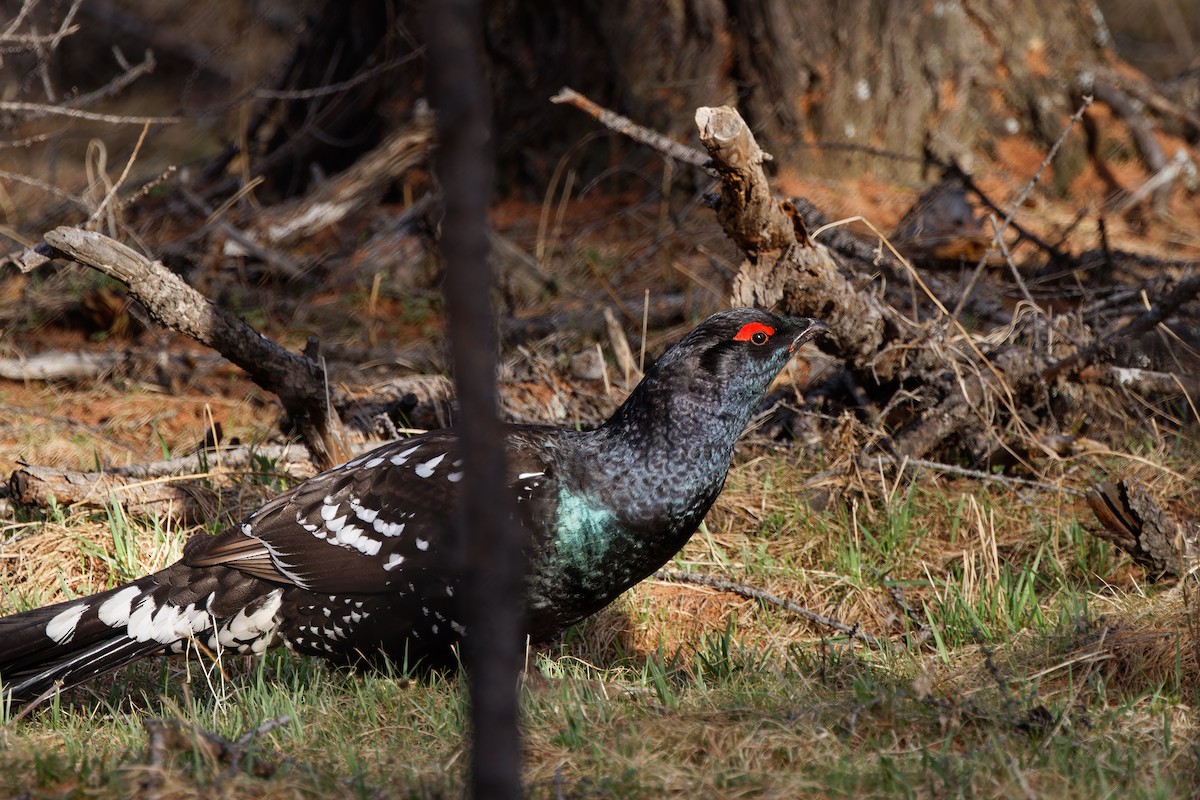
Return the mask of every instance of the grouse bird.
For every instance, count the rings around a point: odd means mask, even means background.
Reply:
[[[451,429],[395,441],[309,479],[278,496],[223,533],[191,538],[180,561],[152,575],[101,593],[0,619],[0,685],[15,703],[27,702],[57,685],[69,687],[151,654],[183,652],[192,640],[213,652],[261,653],[275,645],[345,663],[382,653],[400,663],[452,664],[454,643],[469,635],[461,621],[453,523],[462,475],[458,440]],[[723,487],[736,441],[776,376],[799,346],[828,327],[821,322],[741,307],[712,316],[662,355],[612,417],[592,432],[517,424],[506,429],[511,489],[527,544],[525,617],[529,636],[543,641],[597,611],[669,560],[689,539]]]

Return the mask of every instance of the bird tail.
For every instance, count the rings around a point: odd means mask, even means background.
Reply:
[[[95,595],[0,618],[0,701],[9,698],[14,705],[24,704],[57,687],[66,688],[111,671],[140,658],[160,653],[182,653],[193,637],[213,652],[225,647],[244,653],[260,653],[277,643],[282,588],[224,567],[194,568],[180,563],[138,580]]]
[[[55,688],[74,686],[90,678],[116,669],[131,661],[165,648],[163,643],[154,639],[141,639],[130,635],[127,625],[114,625],[123,609],[126,620],[132,615],[131,602],[135,596],[151,595],[153,575],[136,582],[88,597],[36,609],[0,619],[0,698],[9,698],[15,706],[26,703]]]

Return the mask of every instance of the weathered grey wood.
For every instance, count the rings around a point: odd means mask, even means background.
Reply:
[[[161,264],[100,233],[71,227],[60,227],[46,233],[44,238],[55,254],[93,268],[125,284],[133,298],[139,301],[152,319],[215,350],[245,371],[257,385],[278,395],[311,450],[318,466],[325,469],[349,457],[341,422],[334,411],[336,390],[328,387],[320,365],[311,359],[285,350],[186,284],[181,278]]]

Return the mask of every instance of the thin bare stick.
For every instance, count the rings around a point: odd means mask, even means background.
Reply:
[[[182,121],[183,117],[135,116],[128,116],[99,113],[63,107],[64,106],[12,101],[1,101],[0,110],[15,113],[23,112],[40,116],[55,115],[88,120],[118,124],[172,124]]]
[[[701,151],[678,143],[662,134],[640,125],[625,117],[603,107],[569,87],[563,87],[558,93],[550,98],[552,103],[573,105],[591,116],[605,126],[653,149],[674,160],[700,167],[708,167],[710,160],[707,155]]]
[[[1066,371],[1079,369],[1098,357],[1109,347],[1111,341],[1136,335],[1149,331],[1163,321],[1181,306],[1200,293],[1200,272],[1179,280],[1171,291],[1165,296],[1158,299],[1144,312],[1124,326],[1092,345],[1062,359],[1041,371],[1043,380],[1050,382]]]
[[[201,198],[185,186],[179,185],[180,193],[187,204],[206,217],[205,227],[213,224],[246,253],[266,263],[285,276],[294,280],[302,277],[306,272],[302,264],[285,253],[262,244],[227,220],[219,219],[223,211],[227,209],[228,204],[215,211]],[[251,183],[258,183],[257,179]]]
[[[120,187],[128,177],[130,171],[138,156],[151,124],[145,123],[133,151],[117,181],[110,186],[102,201],[89,219],[89,224],[97,221],[106,211],[112,203]],[[122,206],[117,204],[118,209]]]
[[[0,36],[0,42],[9,41],[17,36],[16,32],[29,14],[33,11],[37,4],[37,0],[23,0],[21,7],[16,15]],[[47,42],[53,36],[46,38]]]
[[[832,629],[879,649],[887,649],[886,642],[860,629],[857,624],[850,626],[836,619],[810,611],[792,601],[761,589],[710,575],[691,573],[668,569],[660,569],[654,574],[654,578],[669,582],[694,584],[732,593],[782,608],[816,624]]]
[[[5,170],[0,170],[0,179],[9,180],[37,188],[59,199],[73,204],[85,211],[90,211],[90,206],[80,198],[38,179]]]
[[[152,51],[146,50],[142,61],[138,64],[125,67],[124,71],[112,79],[104,86],[91,92],[72,98],[64,103],[66,107],[77,109],[88,106],[119,93],[138,79],[154,71],[156,64]],[[119,57],[119,50],[114,49]],[[124,61],[123,56],[118,59]]]
[[[1001,475],[918,458],[897,458],[876,453],[871,459],[896,465],[902,471],[909,466],[985,481],[1000,483],[1012,487],[1029,487],[1079,497],[1085,497],[1087,493],[1069,487],[1015,477]]]
[[[1022,207],[1048,167],[1053,161],[1058,151],[1068,136],[1082,118],[1083,114],[1091,107],[1094,99],[1090,96],[1085,96],[1080,105],[1049,150],[1036,171],[1013,202],[995,234],[994,242],[998,241],[1012,223],[1018,209]],[[995,246],[994,245],[982,254],[970,281],[961,296],[951,316],[957,321],[963,308],[987,262]]]
[[[994,215],[989,214],[988,219],[993,231],[994,240],[1012,274],[1015,281],[1026,301],[1045,318],[1045,312],[1031,295],[1024,280],[1016,266],[1007,245],[1000,235],[1000,229]]]
[[[253,92],[254,97],[262,99],[281,100],[306,100],[340,93],[366,82],[377,76],[416,59],[425,57],[425,47],[421,46],[401,57],[395,58],[364,71],[344,81],[306,90],[278,90],[258,89]]]

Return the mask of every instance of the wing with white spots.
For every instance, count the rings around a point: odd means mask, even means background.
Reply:
[[[451,432],[439,432],[394,442],[320,474],[266,504],[235,527],[212,539],[193,541],[183,559],[192,566],[224,565],[262,578],[323,593],[382,593],[410,584],[418,574],[422,585],[429,577],[443,581],[454,576],[429,574],[446,572],[455,562],[452,539],[462,471],[457,439]],[[536,469],[519,456],[513,470],[517,494],[524,497],[546,485],[544,469]]]

